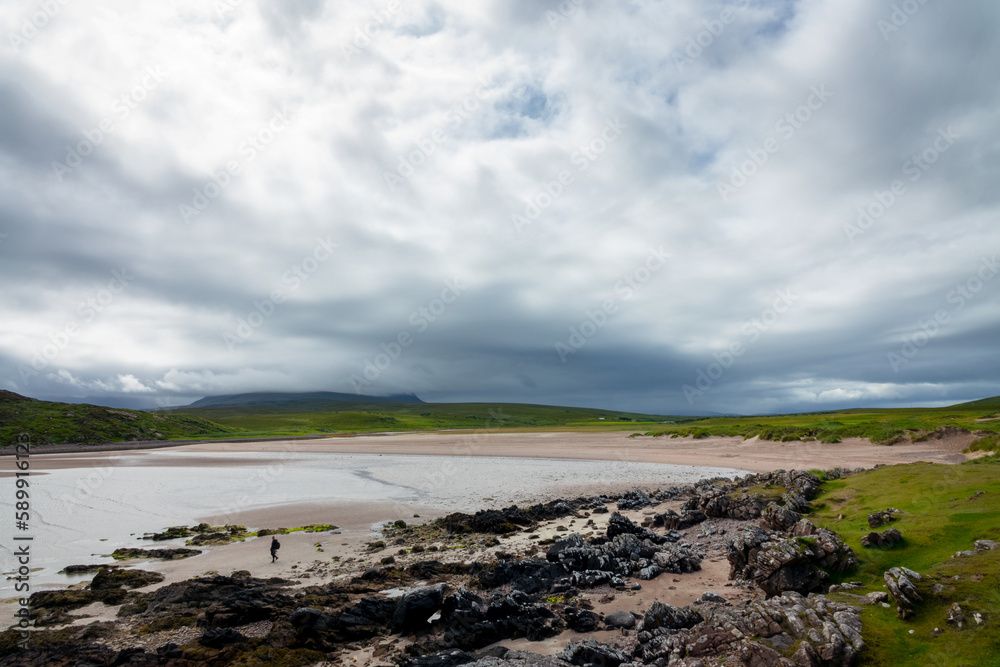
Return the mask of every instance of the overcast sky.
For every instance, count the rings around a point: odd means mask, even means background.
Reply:
[[[427,401],[500,401],[607,407],[656,413],[754,413],[870,406],[940,405],[1000,394],[1000,224],[1000,4],[990,0],[947,3],[936,0],[692,0],[609,2],[520,0],[355,2],[232,0],[159,2],[6,0],[0,7],[0,387],[43,399],[79,398],[119,405],[179,405],[206,395],[255,391],[414,392]]]

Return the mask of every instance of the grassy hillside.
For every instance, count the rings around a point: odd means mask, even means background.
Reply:
[[[0,445],[14,445],[19,434],[27,432],[33,445],[73,443],[99,443],[117,441],[215,438],[236,434],[235,429],[188,415],[152,413],[82,404],[70,404],[39,401],[6,391],[0,391]]]
[[[1000,410],[1000,396],[987,398],[960,404],[951,407],[953,408],[958,409],[973,409],[971,410],[987,409]]]
[[[1000,419],[996,419],[996,409],[951,407],[927,409],[863,410],[752,417],[720,417],[701,419],[653,429],[645,434],[652,436],[691,436],[695,437],[726,436],[759,437],[764,440],[785,441],[814,438],[822,442],[835,443],[849,437],[869,438],[875,444],[889,444],[906,440],[918,441],[950,427],[976,432],[1000,432]]]
[[[813,504],[818,509],[809,517],[815,524],[836,530],[859,555],[860,569],[840,578],[860,581],[867,587],[854,593],[885,590],[882,575],[888,568],[903,565],[926,576],[916,584],[924,602],[917,603],[915,616],[905,621],[897,619],[895,605],[887,608],[877,605],[863,607],[864,635],[867,645],[858,663],[868,666],[921,666],[1000,665],[1000,549],[955,557],[956,552],[973,550],[975,540],[1000,540],[1000,460],[992,456],[953,466],[920,463],[891,466],[824,483],[822,492]],[[906,512],[878,531],[893,527],[901,531],[904,541],[888,550],[862,548],[859,539],[870,531],[867,514],[892,507]],[[962,629],[949,624],[946,618],[953,603],[959,604],[966,618]],[[831,595],[856,605],[857,599],[844,592]],[[978,626],[972,615],[978,611],[986,621]]]
[[[634,428],[638,424],[658,424],[666,420],[690,419],[580,408],[544,406],[523,404],[461,403],[360,403],[331,404],[327,409],[312,411],[297,405],[276,406],[201,408],[191,407],[175,410],[170,413],[204,419],[242,430],[245,435],[302,435],[318,433],[426,430],[464,428],[491,428],[575,427]]]

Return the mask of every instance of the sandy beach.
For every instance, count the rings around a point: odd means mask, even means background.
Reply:
[[[961,451],[975,438],[970,434],[888,446],[874,445],[865,439],[851,438],[836,444],[813,442],[776,442],[736,437],[713,437],[700,439],[659,437],[630,437],[632,432],[526,432],[446,431],[394,433],[345,437],[237,442],[220,441],[171,447],[170,451],[199,453],[222,452],[316,452],[397,455],[501,457],[614,461],[738,468],[756,472],[795,468],[808,469],[851,468],[914,462],[959,463],[968,459]],[[93,452],[82,446],[70,453],[46,455],[40,470],[94,464],[122,455],[121,451]],[[45,448],[35,448],[35,456],[45,454]],[[142,454],[143,449],[126,451],[132,455]]]

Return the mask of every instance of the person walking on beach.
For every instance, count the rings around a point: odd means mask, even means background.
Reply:
[[[280,547],[280,544],[276,537],[272,536],[272,539],[270,547],[270,552],[272,559],[272,563],[278,559],[277,552]]]

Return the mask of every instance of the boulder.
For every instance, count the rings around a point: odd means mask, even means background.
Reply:
[[[922,580],[921,575],[904,567],[894,567],[884,573],[883,577],[890,594],[897,606],[897,614],[899,618],[906,619],[913,615],[915,603],[921,602],[922,598],[918,592],[912,580]]]
[[[610,628],[632,629],[636,624],[636,618],[631,612],[623,610],[618,610],[605,616],[604,623]]]
[[[650,541],[656,544],[663,544],[667,539],[655,533],[649,529],[638,525],[618,512],[614,512],[610,517],[607,532],[607,538],[612,539],[619,535],[635,535],[641,539]]]
[[[639,632],[650,632],[661,628],[671,630],[683,629],[692,627],[703,621],[703,617],[699,611],[690,607],[674,607],[656,600],[644,614],[638,626]]]
[[[447,585],[442,583],[434,585],[422,587],[409,591],[399,598],[393,617],[393,628],[394,632],[409,633],[429,630],[428,619],[437,612],[441,610]]]
[[[139,588],[164,581],[165,577],[157,572],[142,570],[125,569],[114,567],[106,567],[99,570],[90,584],[91,590],[99,590],[117,588],[132,589]]]
[[[561,655],[562,659],[574,665],[582,667],[586,666],[617,667],[623,663],[631,661],[629,656],[621,650],[608,645],[596,642],[592,637],[581,642],[568,644]]]
[[[564,610],[563,614],[567,627],[575,632],[584,633],[594,632],[599,628],[600,618],[597,614],[589,610],[572,607],[568,607]]]
[[[902,535],[898,529],[893,528],[880,533],[878,532],[871,532],[861,538],[861,545],[867,548],[889,548],[902,541]]]

